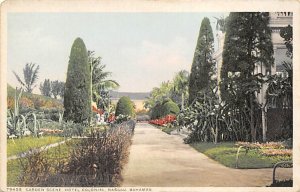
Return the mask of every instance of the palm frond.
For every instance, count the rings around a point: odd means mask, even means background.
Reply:
[[[20,84],[25,87],[26,85],[25,84],[21,79],[16,73],[14,70],[13,73],[17,79]]]

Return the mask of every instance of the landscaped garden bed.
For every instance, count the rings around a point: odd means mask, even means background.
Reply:
[[[248,148],[250,149],[241,148],[239,158],[238,168],[270,168],[274,166],[277,162],[284,161],[292,161],[292,154],[288,153],[282,154],[282,149],[278,148],[273,149],[274,155],[266,155],[263,148]],[[189,144],[198,151],[202,153],[224,165],[228,167],[236,168],[236,156],[239,146],[241,146],[239,143],[229,142],[218,143],[218,144],[203,142],[197,142]],[[278,154],[275,155],[275,151],[278,151]],[[258,144],[255,146],[259,146]]]

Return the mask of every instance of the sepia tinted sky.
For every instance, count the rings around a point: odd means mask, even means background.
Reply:
[[[13,70],[22,75],[22,69],[28,61],[40,65],[40,70],[38,84],[46,78],[53,80],[57,80],[65,81],[70,50],[73,42],[77,37],[81,37],[85,43],[88,50],[94,50],[96,55],[102,57],[102,63],[106,65],[106,70],[112,72],[112,79],[117,80],[121,85],[118,91],[137,92],[143,92],[150,91],[153,87],[158,86],[163,81],[171,80],[176,72],[182,69],[190,70],[191,65],[201,22],[204,16],[209,17],[215,35],[216,20],[214,17],[224,16],[225,13],[10,13],[8,16],[8,62],[7,71],[8,83],[14,86],[19,86],[12,72]],[[38,85],[34,92],[39,94]]]

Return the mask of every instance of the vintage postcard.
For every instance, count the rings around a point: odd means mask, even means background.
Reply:
[[[1,71],[0,78],[1,98],[0,191],[63,191],[67,192],[108,191],[289,191],[300,191],[299,165],[300,161],[298,118],[299,95],[297,89],[299,85],[299,26],[300,2],[291,0],[287,1],[271,0],[262,2],[258,1],[141,1],[47,0],[8,0],[1,3]]]

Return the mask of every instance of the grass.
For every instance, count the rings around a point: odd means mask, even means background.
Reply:
[[[37,148],[50,144],[59,142],[63,140],[64,139],[63,137],[53,136],[46,136],[38,138],[34,137],[25,137],[17,139],[11,140],[13,139],[9,139],[7,142],[7,156],[17,155],[18,154],[22,152],[25,152],[32,148]]]
[[[169,125],[165,126],[161,126],[152,124],[151,125],[159,129],[168,134],[172,134],[170,133],[178,128],[179,127],[173,126],[167,126]]]
[[[237,146],[235,146],[234,142],[227,142],[215,144],[211,143],[206,143],[198,142],[200,143],[195,143],[189,144],[198,151],[217,161],[225,166],[235,168],[236,166],[236,160]],[[273,167],[273,165],[280,161],[291,161],[293,157],[285,156],[265,156],[260,154],[259,150],[249,150],[247,154],[246,153],[245,149],[241,149],[239,156],[239,168],[268,168]]]
[[[178,128],[175,126],[167,126],[165,127],[161,127],[161,130],[166,133],[168,134],[172,134],[170,133]]]
[[[10,187],[19,186],[19,177],[21,176],[22,172],[22,167],[21,162],[25,164],[27,163],[26,157],[21,159],[17,159],[8,161],[7,164],[7,186]],[[43,152],[47,158],[47,160],[51,161],[53,164],[60,159],[66,159],[66,161],[70,154],[70,150],[74,142],[78,142],[80,140],[72,141],[74,140],[70,141],[67,141],[67,143],[62,144],[56,147],[51,148],[44,152]]]

